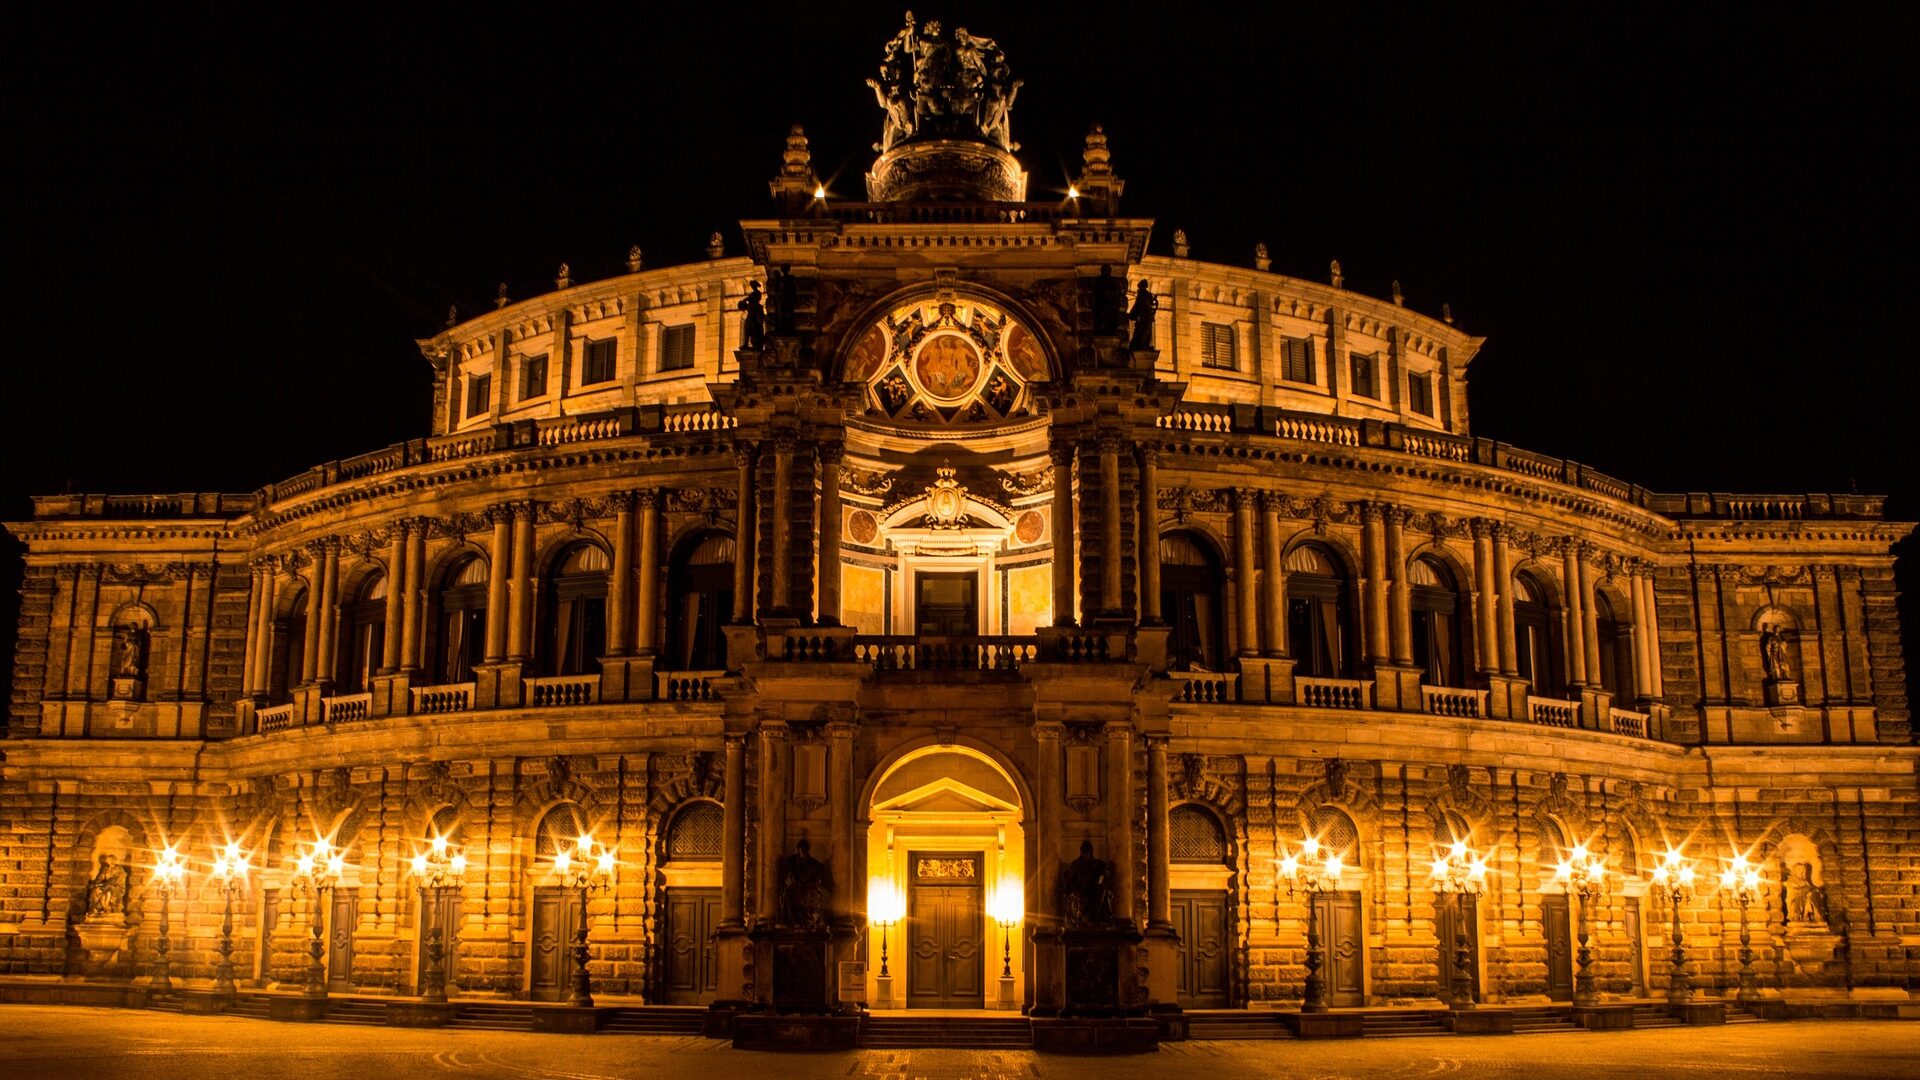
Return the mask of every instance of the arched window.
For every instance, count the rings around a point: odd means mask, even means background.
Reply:
[[[1546,590],[1527,572],[1518,572],[1512,580],[1516,662],[1519,675],[1531,682],[1534,695],[1545,697],[1558,696],[1563,690],[1556,636],[1553,631],[1554,611],[1548,604]]]
[[[1445,834],[1435,838],[1437,846],[1445,848],[1457,841],[1472,846],[1472,828],[1464,816],[1454,811],[1445,811],[1443,815]]]
[[[439,613],[439,639],[433,657],[433,679],[444,684],[467,682],[472,678],[473,667],[484,659],[487,613],[488,563],[477,555],[467,555],[449,568],[443,579],[438,601]]]
[[[387,582],[384,574],[376,571],[370,574],[358,589],[354,603],[348,611],[342,631],[344,640],[340,653],[336,680],[337,692],[344,694],[360,693],[370,688],[372,676],[380,669],[384,644],[384,626],[387,601]]]
[[[666,858],[669,862],[692,861],[712,862],[722,858],[723,830],[723,811],[719,804],[707,801],[697,801],[688,804],[675,815],[667,835]]]
[[[1323,806],[1312,811],[1307,822],[1308,835],[1317,838],[1324,851],[1341,855],[1347,866],[1360,867],[1362,863],[1357,826],[1349,814],[1337,807]]]
[[[464,842],[463,824],[460,812],[456,807],[450,805],[442,807],[433,814],[429,826],[429,837],[438,836],[443,838],[452,846],[457,847]]]
[[[265,691],[270,704],[283,704],[291,700],[291,689],[308,681],[308,673],[304,670],[308,596],[307,590],[303,586],[282,609],[282,613],[275,618],[272,630],[273,639],[270,670]]]
[[[1196,671],[1219,671],[1223,669],[1222,641],[1224,636],[1224,571],[1208,546],[1189,533],[1173,532],[1160,539],[1161,577],[1160,599],[1162,616],[1170,626],[1167,656],[1171,670]]]
[[[724,628],[732,613],[734,566],[737,556],[733,536],[717,532],[708,532],[687,540],[670,566],[670,597],[668,637],[668,660],[676,670],[721,670],[727,666]]]
[[[1422,667],[1424,684],[1434,686],[1460,687],[1465,685],[1466,666],[1463,655],[1461,621],[1464,605],[1460,600],[1453,576],[1444,565],[1432,558],[1422,557],[1413,560],[1407,569],[1410,587],[1411,627],[1414,662]]]
[[[545,666],[550,675],[578,675],[598,673],[606,645],[606,600],[610,559],[604,549],[589,543],[579,543],[564,552],[556,562],[546,591]]]
[[[1594,595],[1596,635],[1599,655],[1599,670],[1596,674],[1601,688],[1619,697],[1629,697],[1635,692],[1631,622],[1621,620],[1612,602],[1604,592],[1596,591]]]
[[[1551,818],[1542,818],[1541,823],[1541,847],[1538,860],[1543,867],[1554,867],[1563,859],[1568,858],[1572,845],[1565,830],[1558,821]]]
[[[1213,814],[1197,806],[1184,804],[1170,810],[1168,822],[1172,862],[1217,865],[1225,864],[1228,860],[1228,846],[1219,822]]]
[[[534,855],[539,860],[549,860],[564,847],[570,854],[577,850],[578,839],[586,834],[585,825],[577,807],[569,802],[553,806],[542,818],[536,830]]]
[[[1352,661],[1352,639],[1346,574],[1340,562],[1329,552],[1314,545],[1302,545],[1286,557],[1288,643],[1296,662],[1295,673],[1311,677],[1339,677],[1349,673]]]

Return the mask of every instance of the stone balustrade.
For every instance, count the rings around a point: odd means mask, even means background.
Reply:
[[[1297,702],[1308,707],[1358,710],[1371,708],[1374,684],[1370,680],[1317,677],[1296,677],[1295,682]]]
[[[371,716],[372,698],[371,693],[346,694],[322,699],[322,718],[325,723],[331,724],[364,720]]]
[[[571,675],[570,676],[532,677],[523,679],[527,704],[536,708],[589,705],[597,703],[599,698],[600,675]]]
[[[410,688],[413,714],[432,715],[467,711],[472,708],[476,686],[474,682]]]
[[[1527,700],[1527,716],[1530,723],[1569,729],[1579,727],[1581,707],[1579,702],[1528,695]]]
[[[684,702],[720,701],[720,696],[713,682],[726,676],[723,670],[702,671],[660,671],[655,673],[656,700]]]
[[[1488,705],[1489,691],[1482,689],[1470,689],[1422,685],[1421,690],[1424,711],[1430,714],[1460,718],[1483,718],[1489,716]]]
[[[1236,673],[1192,672],[1170,672],[1169,677],[1176,685],[1173,701],[1195,704],[1220,704],[1240,701],[1240,676]]]
[[[260,733],[273,733],[286,730],[293,726],[298,706],[293,703],[285,704],[258,709],[255,714],[257,728]]]
[[[1612,708],[1609,712],[1609,728],[1613,733],[1641,738],[1650,738],[1651,719],[1648,713]]]

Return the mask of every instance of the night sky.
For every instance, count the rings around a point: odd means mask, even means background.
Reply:
[[[1350,287],[1382,297],[1400,279],[1410,307],[1433,314],[1449,301],[1462,328],[1489,338],[1470,373],[1473,432],[1582,462],[1657,490],[1884,491],[1907,519],[1920,515],[1907,321],[1915,296],[1915,8],[1865,4],[1842,18],[1807,4],[1695,11],[1615,4],[1459,13],[1448,6],[1091,4],[923,5],[915,13],[997,38],[1024,85],[1012,118],[1034,197],[1064,188],[1090,121],[1106,125],[1130,214],[1156,218],[1155,253],[1184,227],[1198,258],[1245,265],[1264,241],[1279,272],[1321,280],[1338,257]],[[449,6],[152,5],[131,13],[35,4],[34,26],[10,15],[4,141],[7,368],[0,517],[25,516],[29,492],[243,491],[429,430],[430,373],[412,341],[441,327],[449,303],[477,315],[503,280],[517,299],[548,290],[562,260],[580,282],[621,272],[628,244],[641,244],[650,267],[695,260],[716,228],[739,253],[738,219],[763,215],[787,125],[804,123],[831,193],[857,198],[881,117],[865,85],[904,8],[903,4],[538,6],[512,12]]]

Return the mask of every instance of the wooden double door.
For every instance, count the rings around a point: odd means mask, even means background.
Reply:
[[[583,915],[578,890],[561,887],[541,886],[534,890],[531,961],[529,995],[535,1001],[558,1001],[567,998],[574,976],[575,967],[573,945]]]
[[[1456,953],[1460,943],[1459,936],[1464,930],[1467,955],[1465,974],[1474,1001],[1481,1000],[1478,961],[1477,898],[1471,895],[1451,895],[1442,899],[1437,909],[1439,996],[1444,1000],[1451,999],[1455,978]]]
[[[721,889],[700,887],[676,887],[667,889],[665,905],[666,919],[663,999],[665,1004],[702,1005],[711,1003],[717,995],[718,978],[715,936],[721,913]]]
[[[1231,941],[1228,908],[1228,893],[1224,890],[1174,890],[1171,896],[1170,918],[1180,941],[1177,991],[1179,1004],[1186,1008],[1221,1008],[1230,1005],[1229,964]]]
[[[1571,907],[1567,894],[1541,896],[1543,932],[1546,945],[1547,993],[1551,1001],[1571,1001],[1574,991],[1574,942],[1571,920]]]
[[[1334,1007],[1356,1007],[1365,1003],[1365,943],[1362,931],[1360,894],[1351,890],[1317,894],[1315,901],[1324,962],[1321,972],[1327,1002]]]
[[[425,898],[425,902],[418,906],[418,948],[416,952],[415,986],[425,988],[430,963],[428,943],[432,929],[437,928],[442,949],[442,973],[449,994],[456,990],[456,974],[460,912],[460,890],[447,888]]]
[[[913,853],[910,857],[910,891],[907,930],[907,1008],[983,1008],[985,1000],[985,960],[987,950],[980,854]]]

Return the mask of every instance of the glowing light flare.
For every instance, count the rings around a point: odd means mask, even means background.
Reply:
[[[1449,851],[1449,858],[1457,860],[1464,860],[1467,855],[1467,847],[1465,841],[1459,840],[1454,840],[1450,846]]]
[[[1316,857],[1320,849],[1320,843],[1316,837],[1307,837],[1302,843],[1301,848],[1303,855],[1310,860]]]
[[[464,854],[455,854],[451,859],[449,863],[450,868],[455,875],[464,875],[467,867],[467,861]]]
[[[552,859],[552,868],[555,873],[564,875],[570,872],[572,863],[572,856],[566,848],[562,847],[557,849]]]
[[[1280,860],[1280,868],[1283,875],[1289,878],[1297,877],[1300,866],[1299,860],[1295,856],[1290,854]]]
[[[817,200],[825,200],[827,196],[827,192],[823,184],[817,184],[813,197]]]
[[[1077,199],[1081,196],[1075,185],[1069,185],[1067,193],[1069,199]]]
[[[1022,884],[1016,879],[1009,878],[1002,881],[996,891],[992,905],[992,917],[1003,926],[1011,926],[1021,921],[1024,916],[1024,900]]]
[[[898,923],[904,915],[905,905],[904,898],[892,880],[877,876],[870,879],[868,893],[868,912],[870,921],[879,926],[890,926]]]
[[[433,854],[437,857],[444,855],[448,846],[447,839],[441,835],[434,835],[431,840],[431,846]]]
[[[411,858],[410,863],[412,872],[417,875],[424,875],[427,870],[427,857],[423,854],[416,854]]]
[[[1443,879],[1448,875],[1449,863],[1446,858],[1435,858],[1431,864],[1430,877],[1434,879]]]
[[[596,860],[596,865],[599,872],[604,875],[611,875],[615,866],[615,856],[612,850],[603,848],[599,853]]]
[[[1488,864],[1484,859],[1476,857],[1470,861],[1468,872],[1469,879],[1477,882],[1483,880],[1487,876]]]

